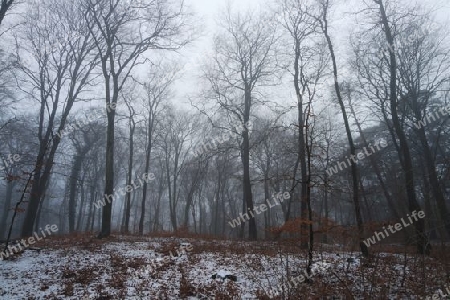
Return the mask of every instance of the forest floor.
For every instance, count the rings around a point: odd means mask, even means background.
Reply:
[[[298,279],[305,269],[307,254],[296,246],[285,242],[250,242],[209,239],[170,237],[144,237],[116,235],[101,241],[87,234],[48,238],[38,246],[40,250],[27,250],[9,260],[0,261],[0,299],[236,299],[421,299],[425,296],[431,296],[446,284],[444,266],[438,256],[422,257],[412,254],[398,254],[382,251],[374,253],[370,261],[362,260],[357,252],[335,250],[336,246],[318,244],[314,254],[311,278],[308,282]],[[232,275],[224,280],[219,276]],[[179,251],[181,245],[186,251]],[[272,293],[269,298],[266,293]]]

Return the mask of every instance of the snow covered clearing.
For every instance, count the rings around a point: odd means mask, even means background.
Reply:
[[[12,260],[0,262],[0,299],[212,299],[419,299],[418,295],[431,295],[445,283],[436,279],[443,277],[439,266],[433,258],[422,258],[394,254],[380,253],[370,262],[364,262],[352,252],[325,251],[317,252],[311,272],[311,280],[307,279],[305,254],[295,246],[270,242],[244,242],[217,240],[202,240],[186,238],[160,238],[121,236],[99,241],[91,237],[50,238],[41,251],[26,251]],[[294,279],[306,274],[304,281]],[[191,251],[177,251],[181,246]]]

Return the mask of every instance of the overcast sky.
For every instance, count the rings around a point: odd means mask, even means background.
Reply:
[[[194,95],[199,89],[198,82],[196,78],[200,75],[199,70],[199,66],[212,51],[212,38],[217,26],[217,20],[221,12],[226,6],[229,0],[186,0],[186,4],[190,6],[198,16],[202,24],[203,36],[196,41],[188,50],[182,52],[183,60],[185,66],[183,80],[176,85],[178,102],[183,102],[184,106],[188,103],[187,97]],[[355,27],[357,19],[353,13],[364,5],[364,1],[370,4],[371,0],[335,0],[334,9],[331,16],[332,36],[339,58],[348,54],[349,35]],[[232,5],[233,11],[257,10],[266,8],[278,0],[233,0]],[[450,0],[425,0],[421,2],[424,6],[434,8],[438,17],[439,22],[448,21],[450,13]],[[409,2],[409,0],[397,0],[396,2]]]

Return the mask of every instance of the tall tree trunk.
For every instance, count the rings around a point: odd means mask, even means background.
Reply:
[[[78,178],[80,174],[83,160],[84,160],[84,155],[80,152],[78,150],[74,156],[74,158],[70,177],[69,192],[69,233],[73,233],[75,229],[76,207],[76,202],[78,182]]]
[[[269,154],[269,150],[266,142],[265,141],[266,155],[266,159],[264,173],[264,199],[270,199],[270,194],[269,187],[270,179],[269,177],[271,165],[271,158]],[[271,227],[271,209],[267,209],[264,214],[265,222],[265,234],[264,238],[267,238],[268,229]]]
[[[428,179],[428,174],[425,167],[422,165],[424,164],[422,160],[421,161],[421,165],[423,172],[423,181],[424,185],[423,190],[423,194],[425,205],[424,203],[425,209],[425,213],[429,216],[434,215],[435,211],[434,207],[431,203],[430,191],[430,187]],[[427,228],[430,228],[429,235],[430,239],[436,239],[437,237],[437,232],[438,230],[441,235],[441,239],[443,239],[444,235],[440,226],[438,226],[438,221],[431,218],[426,218],[426,222]]]
[[[194,195],[199,186],[200,182],[203,178],[202,173],[202,166],[199,164],[198,168],[196,169],[194,174],[192,174],[192,182],[188,192],[188,194],[186,198],[186,204],[184,212],[184,216],[183,227],[188,228],[189,222],[189,212],[192,206],[194,199]]]
[[[332,42],[328,32],[328,22],[327,18],[328,4],[328,0],[325,0],[323,6],[323,11],[322,20],[320,20],[323,32],[325,36],[330,53],[333,67],[333,73],[335,81],[334,86],[343,117],[351,155],[355,158],[356,150],[354,143],[345,107],[338,82],[338,72],[335,54]],[[363,243],[364,237],[364,226],[361,211],[359,197],[359,187],[357,170],[357,166],[353,158],[351,161],[351,169],[353,185],[353,199],[355,215],[358,231],[359,242],[361,253],[366,257],[370,256],[369,255],[368,247]]]
[[[94,201],[96,200],[95,183],[96,182],[93,182],[91,187],[90,188],[90,200],[89,207],[88,218],[86,224],[85,230],[86,232],[92,230],[91,227],[93,226],[90,224],[94,222],[95,215],[95,212],[93,208]]]
[[[241,239],[243,239],[245,235],[245,222],[243,222],[242,221],[241,226],[238,233],[238,237]],[[242,202],[242,214],[245,214],[246,212],[246,203],[244,202]]]
[[[183,227],[188,228],[189,224],[189,212],[191,208],[193,202],[194,196],[194,188],[190,188],[192,189],[189,191],[186,201],[186,204],[184,212],[184,218]]]
[[[48,117],[46,130],[44,128],[45,110],[48,109],[47,103],[45,97],[41,97],[40,112],[39,116],[40,122],[38,130],[39,144],[39,149],[34,166],[35,173],[33,179],[27,210],[21,232],[21,237],[27,237],[32,235],[39,206],[43,195],[49,182],[54,162],[55,155],[61,141],[61,137],[57,135],[53,135],[54,126],[57,109],[61,91],[63,78],[59,75],[56,85],[57,92],[53,103],[52,110]],[[83,56],[77,60],[71,75],[71,81],[65,105],[57,131],[59,133],[64,132],[67,119],[80,90],[81,86],[76,87],[80,68],[85,57]],[[83,77],[83,84],[87,77]]]
[[[445,227],[447,234],[450,234],[450,217],[445,198],[443,191],[439,182],[438,176],[431,149],[426,136],[425,129],[422,125],[417,131],[422,147],[424,155],[424,161],[427,169],[429,182],[431,186],[431,191],[433,195],[436,200],[438,210],[440,214],[442,224],[440,225]],[[416,118],[420,121],[420,112],[416,111]]]
[[[130,117],[130,126],[129,149],[129,154],[128,171],[127,186],[131,186],[132,177],[133,173],[133,165],[134,143],[135,122],[132,115]],[[124,213],[125,221],[122,227],[122,233],[129,233],[129,226],[131,210],[131,192],[127,192],[126,194],[125,209]]]
[[[2,217],[0,221],[0,239],[4,239],[6,231],[6,227],[7,221],[9,214],[10,209],[11,211],[11,206],[13,190],[16,184],[16,180],[8,180],[6,185],[6,189],[5,200],[3,210]]]
[[[243,165],[243,197],[246,204],[246,208],[250,211],[254,210],[250,173],[250,143],[249,130],[248,126],[250,119],[250,110],[251,106],[252,98],[250,87],[246,83],[245,92],[245,101],[244,116],[243,120],[244,124],[242,134],[243,140],[241,148],[241,158]],[[257,231],[256,222],[255,218],[250,218],[249,222],[249,240],[257,240]]]
[[[309,184],[307,178],[306,148],[305,137],[305,131],[309,130],[303,116],[303,94],[299,87],[300,75],[299,67],[300,49],[300,44],[298,40],[296,40],[294,66],[294,86],[297,98],[298,136],[297,150],[298,160],[300,162],[301,176],[301,193],[300,197],[301,205],[301,225],[300,229],[301,247],[303,249],[307,249],[309,243],[303,238],[309,230],[306,222],[308,211],[308,201],[309,203],[308,194]]]
[[[308,227],[309,231],[308,252],[308,265],[307,270],[308,274],[311,274],[311,269],[313,261],[313,252],[314,240],[313,223],[313,219],[311,201],[311,154],[312,144],[308,146],[308,118],[307,116],[305,121],[306,135],[305,142],[306,148],[307,162],[307,166],[306,189],[306,201],[308,212],[308,219],[309,223]],[[308,117],[310,113],[310,106],[308,106]]]
[[[221,187],[221,181],[220,183],[221,178],[220,177],[222,176],[219,176],[219,181],[216,193],[215,193],[212,205],[214,208],[213,216],[211,220],[212,226],[211,226],[213,230],[213,234],[217,236],[218,235],[219,215],[219,201],[221,201],[220,191]]]
[[[153,226],[153,230],[149,230],[157,233],[159,225],[160,209],[161,200],[164,192],[164,176],[162,171],[160,174],[158,190],[158,194],[155,212],[155,214]]]
[[[32,184],[31,189],[29,201],[26,214],[24,220],[22,228],[21,237],[27,237],[31,236],[33,232],[33,228],[36,218],[37,211],[38,209],[42,191],[40,189],[40,182],[42,173],[42,169],[44,162],[44,158],[46,150],[46,147],[41,143],[39,152],[36,160],[35,167],[35,172],[33,176]]]
[[[397,110],[397,61],[395,51],[394,37],[393,37],[384,5],[382,0],[375,0],[373,1],[379,5],[380,16],[387,43],[388,43],[389,47],[390,94],[389,99],[391,108],[392,120],[395,131],[399,140],[401,153],[402,153],[404,163],[402,165],[404,173],[405,184],[408,200],[408,207],[410,211],[420,211],[421,207],[417,201],[415,190],[413,168],[412,160],[408,143],[404,132],[400,122]],[[414,224],[416,233],[417,249],[420,254],[429,254],[431,247],[425,234],[425,224],[424,220],[419,218]]]
[[[86,196],[86,190],[83,185],[84,185],[84,181],[82,178],[80,190],[81,191],[80,196],[81,194],[81,199],[80,206],[78,212],[78,216],[76,224],[76,230],[77,232],[81,231],[82,223],[83,222],[84,208]]]
[[[148,118],[148,129],[146,157],[145,168],[144,172],[148,174],[149,170],[150,162],[152,147],[153,130],[154,130],[153,126],[154,122],[154,116],[152,115],[152,111],[150,110]],[[140,219],[139,224],[139,235],[143,235],[144,228],[145,212],[146,205],[147,187],[147,180],[145,180],[143,186],[142,194],[141,211]]]
[[[106,143],[105,176],[105,185],[104,196],[108,197],[109,196],[114,195],[114,150],[115,128],[115,110],[111,110],[107,109],[107,124]],[[111,201],[106,201],[106,205],[104,205],[102,209],[101,230],[97,238],[102,238],[110,236],[111,230],[112,204],[114,200],[113,198]],[[107,94],[106,99],[110,99],[110,94],[109,81],[107,81],[106,94]],[[107,107],[111,103],[107,100]],[[113,103],[117,103],[115,100]]]
[[[325,232],[322,239],[322,242],[326,244],[328,243],[328,234],[330,225],[329,222],[329,218],[328,199],[328,182],[329,184],[328,176],[327,172],[325,172],[324,177],[324,187],[325,185],[324,192],[324,208],[325,212],[326,228]],[[326,166],[328,169],[328,153],[327,156],[327,162]]]
[[[166,158],[166,173],[168,184],[169,199],[170,217],[171,224],[174,231],[176,231],[178,227],[177,224],[177,216],[176,212],[177,200],[177,183],[178,175],[177,173],[179,161],[179,157],[181,149],[178,149],[179,145],[175,144],[174,155],[175,153],[173,171],[174,172],[173,176],[173,180],[171,182],[170,169],[170,161]]]
[[[45,203],[46,193],[48,191],[49,183],[50,185],[50,180],[47,180],[46,183],[43,194],[42,194],[41,198],[42,200],[40,201],[36,217],[36,219],[34,227],[34,231],[38,231],[38,230],[40,227],[41,214],[42,214],[43,207]]]

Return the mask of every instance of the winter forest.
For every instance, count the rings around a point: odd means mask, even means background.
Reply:
[[[240,0],[0,0],[0,299],[426,299],[443,299],[450,294],[450,77],[449,2],[442,0]]]

